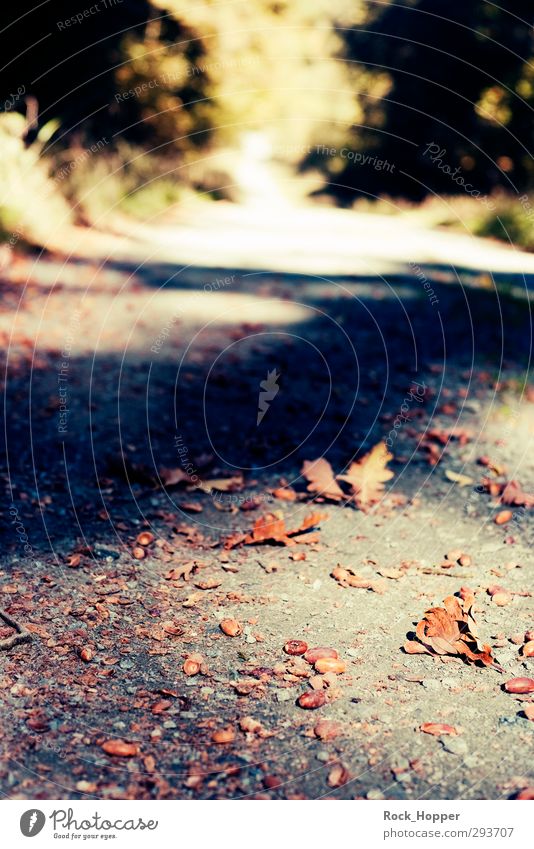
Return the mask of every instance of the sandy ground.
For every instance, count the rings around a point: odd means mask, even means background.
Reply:
[[[511,521],[498,526],[499,499],[477,488],[485,476],[497,483],[518,479],[526,492],[534,492],[534,391],[527,381],[531,349],[531,317],[524,289],[532,258],[497,248],[483,261],[478,240],[464,240],[449,261],[417,232],[401,257],[397,224],[380,222],[363,267],[355,264],[361,241],[336,262],[337,212],[297,220],[298,261],[287,257],[290,232],[283,216],[266,243],[261,226],[251,249],[246,215],[229,225],[228,240],[199,257],[209,223],[190,223],[189,255],[182,228],[140,233],[106,239],[107,263],[101,268],[100,235],[73,258],[19,260],[4,271],[0,329],[4,341],[6,433],[0,606],[32,632],[33,641],[0,653],[3,727],[0,775],[3,795],[15,798],[510,798],[532,784],[533,723],[524,713],[533,696],[505,693],[505,680],[533,676],[532,661],[522,655],[525,632],[533,629],[531,511],[513,507]],[[460,659],[404,654],[403,643],[424,611],[465,586],[475,590],[478,628],[505,672],[465,663]],[[311,503],[300,471],[303,461],[325,456],[338,473],[393,431],[393,477],[381,502],[366,513],[345,503]],[[249,530],[261,514],[280,510],[289,528],[317,510],[326,513],[314,542],[287,547],[268,544],[223,549],[227,535]],[[310,665],[283,652],[288,638],[335,649],[346,664],[345,673],[321,679]],[[341,586],[330,574],[338,564],[352,568],[382,591]],[[164,486],[165,469],[184,470],[186,462],[209,493],[183,484]],[[274,368],[279,389],[257,425],[260,384]],[[327,704],[304,711],[296,699],[320,687]],[[419,730],[425,722],[446,723],[459,733],[435,737]],[[200,674],[185,676],[182,664],[194,652],[203,656]],[[236,619],[243,632],[230,638],[219,627],[224,618]],[[272,496],[282,481],[298,493],[292,502]],[[316,247],[317,277],[305,271],[314,261],[313,235],[326,234]],[[486,591],[497,584],[506,591],[502,607]],[[221,491],[211,482],[234,477],[233,491]],[[274,253],[276,230],[286,230],[285,247]],[[445,555],[455,550],[470,556],[462,565]],[[409,396],[414,383],[423,388],[420,403]],[[143,546],[135,539],[145,530],[155,537]],[[450,471],[467,477],[460,484],[449,479]]]

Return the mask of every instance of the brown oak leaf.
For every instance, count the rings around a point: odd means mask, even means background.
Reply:
[[[337,479],[346,482],[351,487],[353,500],[357,506],[364,510],[380,500],[384,490],[384,483],[393,477],[394,473],[386,468],[393,456],[387,449],[384,443],[380,442],[372,448],[369,453],[359,460],[352,463],[347,473],[342,475],[338,475]]]
[[[463,593],[465,598],[448,597],[443,600],[444,607],[438,607],[427,610],[424,617],[416,626],[416,639],[409,639],[404,646],[404,650],[410,654],[424,653],[432,655],[457,655],[468,661],[479,662],[486,666],[492,666],[499,671],[503,671],[492,656],[491,647],[481,643],[478,637],[475,620],[472,611],[474,596],[471,592]]]
[[[308,514],[296,529],[287,529],[282,514],[267,513],[257,519],[251,532],[247,534],[235,533],[225,539],[224,548],[228,550],[242,544],[247,545],[253,545],[265,543],[276,543],[288,546],[292,546],[298,543],[309,543],[311,535],[303,533],[318,525],[329,517],[324,513],[314,513]],[[315,536],[312,541],[317,542],[318,540]]]
[[[344,493],[336,481],[333,470],[329,462],[324,458],[319,458],[312,461],[305,460],[301,472],[303,476],[308,482],[307,491],[312,492],[326,499],[333,501],[341,501],[344,497]]]

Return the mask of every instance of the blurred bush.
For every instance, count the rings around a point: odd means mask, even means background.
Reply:
[[[42,149],[53,126],[44,126],[31,145],[25,145],[26,119],[20,113],[0,114],[0,238],[12,247],[26,245],[40,245],[46,243],[57,227],[69,223],[72,217],[70,208],[57,185],[50,177],[46,163],[40,158]]]
[[[357,97],[363,118],[352,126],[352,148],[386,159],[395,165],[393,172],[379,172],[323,159],[323,171],[330,180],[344,186],[336,191],[350,201],[355,192],[385,193],[419,199],[430,193],[463,193],[450,177],[453,170],[480,193],[490,193],[499,187],[511,192],[521,191],[533,181],[532,140],[534,136],[534,44],[532,36],[534,9],[530,0],[509,0],[506,6],[477,0],[458,4],[445,0],[388,0],[380,3],[367,2],[364,24],[356,16],[351,26],[343,31],[345,61],[356,64],[362,71]],[[442,167],[424,152],[432,142],[441,152]]]

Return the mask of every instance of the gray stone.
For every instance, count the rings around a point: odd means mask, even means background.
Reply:
[[[446,751],[453,754],[461,756],[462,755],[466,755],[468,752],[468,747],[466,741],[460,737],[453,737],[443,742],[443,746]]]
[[[285,702],[290,700],[291,695],[288,689],[279,689],[275,691],[275,695],[278,702]]]

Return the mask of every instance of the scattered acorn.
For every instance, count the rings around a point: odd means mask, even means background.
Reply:
[[[199,656],[189,656],[185,661],[182,668],[185,675],[190,676],[196,675],[200,672],[202,661],[203,659]]]
[[[331,672],[338,674],[345,672],[346,666],[345,662],[338,658],[324,657],[326,658],[320,658],[315,662],[314,666],[317,672],[321,674]]]
[[[311,664],[315,664],[317,660],[324,658],[338,658],[338,653],[335,649],[324,647],[318,647],[314,648],[308,649],[304,655],[304,659]]]
[[[220,628],[226,636],[235,637],[241,635],[243,631],[243,629],[240,623],[233,619],[225,619],[220,622]]]
[[[284,651],[289,655],[294,656],[302,655],[306,653],[308,649],[308,645],[304,641],[298,640],[290,640],[285,643],[284,647]]]
[[[135,541],[141,546],[148,546],[153,542],[155,538],[152,533],[147,531],[142,531],[144,532],[139,533]]]
[[[326,703],[326,697],[323,690],[314,690],[312,691],[306,692],[300,695],[297,701],[299,706],[304,709],[316,709],[322,706]]]
[[[521,677],[511,679],[504,684],[504,688],[508,693],[519,694],[526,694],[534,692],[534,679]]]

